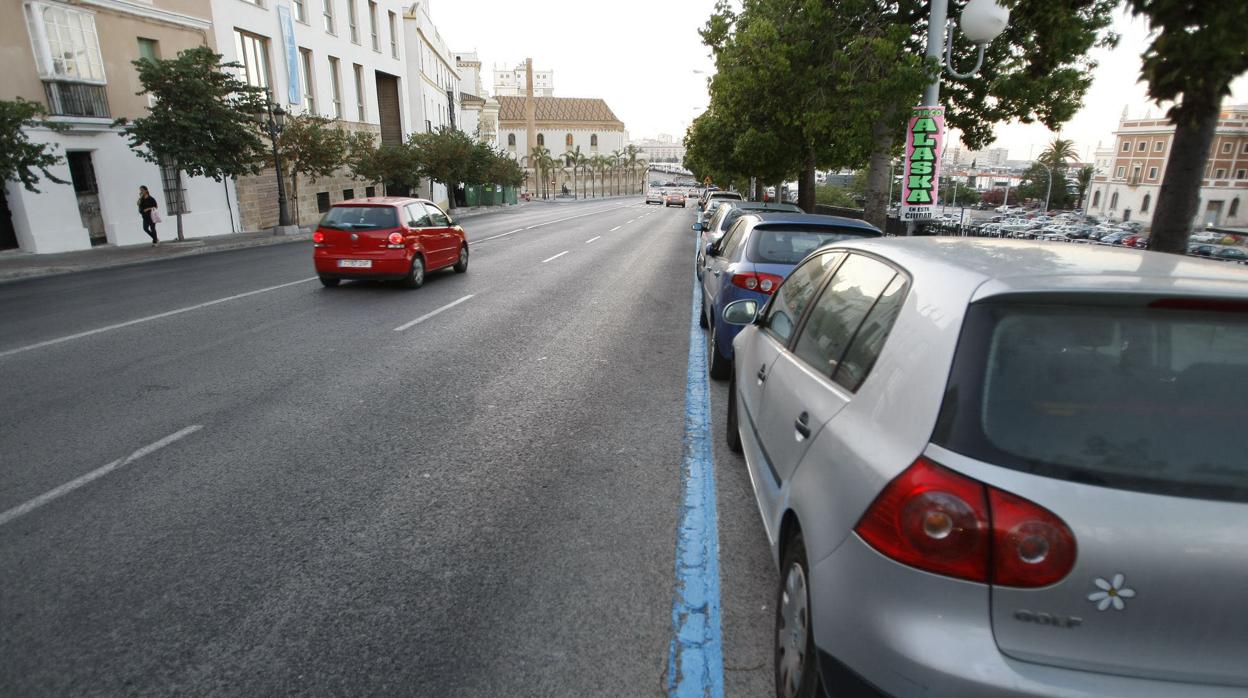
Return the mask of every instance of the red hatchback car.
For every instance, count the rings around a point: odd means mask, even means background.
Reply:
[[[315,268],[322,284],[328,287],[336,286],[344,279],[401,280],[408,288],[420,288],[428,272],[450,266],[458,273],[467,272],[469,248],[465,233],[444,211],[428,200],[396,197],[371,197],[347,200],[334,205],[320,222],[313,236]]]

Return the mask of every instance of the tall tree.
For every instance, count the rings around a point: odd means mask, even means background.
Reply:
[[[295,201],[295,222],[300,223],[298,198],[300,176],[306,177],[309,182],[314,182],[319,178],[331,175],[346,164],[348,152],[348,137],[332,120],[315,115],[304,114],[288,117],[278,140],[278,147],[285,171],[290,178],[292,197]],[[274,165],[271,156],[265,161],[270,165]]]
[[[1082,212],[1084,208],[1084,198],[1087,191],[1090,187],[1095,174],[1095,167],[1091,165],[1085,165],[1076,172],[1076,181],[1078,198],[1077,207]]]
[[[240,80],[235,69],[239,63],[221,63],[222,56],[206,46],[180,51],[176,58],[160,60],[142,59],[134,61],[142,89],[138,94],[155,97],[149,113],[131,122],[121,118],[116,121],[133,150],[141,157],[153,163],[172,166],[176,174],[175,188],[180,198],[182,173],[220,180],[259,173],[268,151],[257,125],[265,110],[265,91]],[[176,213],[178,240],[184,239],[182,215],[180,204]]]
[[[1152,220],[1149,249],[1185,255],[1194,220],[1198,214],[1199,193],[1223,100],[1230,92],[1230,81],[1248,70],[1248,3],[1238,0],[1212,1],[1184,0],[1126,0],[1134,13],[1147,18],[1153,31],[1152,41],[1143,56],[1142,79],[1148,83],[1148,94],[1156,103],[1173,102],[1167,113],[1176,128]]]
[[[55,153],[55,145],[30,141],[24,129],[29,128],[45,128],[55,131],[65,131],[68,127],[62,124],[44,120],[45,110],[39,103],[25,100],[20,97],[13,101],[0,100],[0,187],[9,182],[19,183],[28,191],[38,193],[39,189],[35,186],[40,180],[39,174],[54,183],[63,184],[68,183],[51,174],[49,169],[62,163],[62,157]]]
[[[347,166],[353,177],[362,181],[382,184],[387,195],[396,196],[406,196],[420,184],[421,168],[417,152],[408,144],[383,144],[377,148],[374,135],[366,132],[355,132],[348,136]]]
[[[454,193],[458,185],[468,180],[472,166],[476,141],[469,135],[449,126],[443,126],[435,131],[412,134],[409,139],[410,146],[415,150],[424,176],[445,186],[448,193],[448,207],[454,208],[456,201]]]
[[[1039,156],[1039,161],[1052,167],[1065,170],[1070,161],[1077,161],[1079,157],[1077,148],[1073,140],[1055,137]]]
[[[1047,201],[1049,208],[1069,208],[1069,197],[1065,174],[1062,169],[1041,163],[1033,163],[1023,174],[1017,192],[1019,198],[1023,200],[1032,200],[1043,203]]]
[[[630,183],[631,185],[633,177],[637,176],[637,170],[645,165],[644,160],[640,159],[644,152],[634,144],[630,144],[623,150],[626,165],[630,174]],[[638,184],[637,191],[631,191],[628,193],[640,193],[640,184]]]
[[[610,155],[612,162],[612,166],[615,178],[615,194],[620,195],[620,174],[622,165],[625,159],[624,151],[620,150],[615,150]]]
[[[573,180],[573,191],[574,199],[578,198],[577,190],[578,188],[578,173],[586,167],[588,159],[583,153],[579,145],[573,149],[568,151],[564,154],[565,162],[572,172]]]

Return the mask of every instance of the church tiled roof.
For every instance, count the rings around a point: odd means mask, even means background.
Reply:
[[[535,97],[536,122],[552,122],[579,123],[622,126],[622,124],[603,99],[594,98]],[[521,96],[500,96],[496,98],[500,105],[499,122],[525,122],[525,98]]]

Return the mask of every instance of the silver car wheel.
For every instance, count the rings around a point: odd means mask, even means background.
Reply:
[[[794,560],[787,573],[781,597],[780,624],[777,628],[776,646],[778,654],[778,669],[785,698],[796,697],[802,684],[802,671],[808,649],[807,644],[809,618],[807,603],[807,585],[805,572],[801,564]]]

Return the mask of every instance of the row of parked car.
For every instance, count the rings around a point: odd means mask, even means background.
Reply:
[[[1238,267],[1151,253],[1127,257],[1099,245],[1042,245],[1034,241],[956,237],[884,238],[866,223],[710,193],[699,202],[697,266],[711,377],[729,380],[724,426],[727,448],[743,454],[778,574],[775,601],[774,670],[777,695],[1020,697],[1231,697],[1248,693],[1248,605],[1241,603],[1248,564],[1248,474],[1241,434],[1248,388],[1248,276]]]

